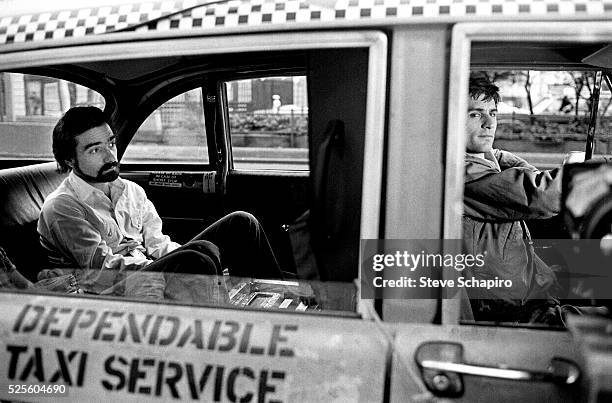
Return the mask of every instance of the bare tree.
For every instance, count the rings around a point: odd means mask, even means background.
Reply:
[[[578,118],[578,112],[579,114],[578,108],[580,97],[584,84],[582,75],[578,72],[569,72],[569,73],[572,77],[573,82],[574,84],[575,98],[575,102],[574,109],[575,117]]]
[[[587,72],[568,72],[572,77],[573,82],[574,86],[575,96],[575,108],[574,106],[575,117],[578,118],[579,116],[579,112],[578,108],[580,99],[584,99],[588,109],[584,112],[588,115],[591,106],[594,87],[594,83],[595,77],[593,73]],[[586,89],[588,93],[588,97],[582,95],[583,89]]]
[[[532,123],[534,119],[534,114],[532,97],[531,92],[531,84],[532,86],[530,71],[494,71],[490,77],[489,77],[493,82],[509,80],[515,83],[523,81],[523,86],[526,92],[527,102],[531,117]]]
[[[530,113],[531,119],[532,124],[533,124],[535,119],[534,116],[533,103],[531,95],[531,80],[530,71],[528,70],[524,72],[521,72],[524,74],[525,78],[524,87],[526,92],[528,105]]]
[[[585,100],[587,104],[587,109],[586,113],[589,115],[593,100],[593,94],[595,85],[595,81],[596,77],[595,73],[585,72],[583,72],[584,73],[582,73],[585,84],[586,89],[587,88],[589,94],[589,98],[585,98]]]

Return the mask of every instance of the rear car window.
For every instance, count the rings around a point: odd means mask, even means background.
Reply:
[[[307,83],[305,75],[255,78],[225,82],[225,88],[228,107],[230,134],[234,169],[308,170],[308,112]]]
[[[209,162],[205,123],[201,88],[196,88],[181,94],[167,101],[152,113],[143,123],[135,134],[126,150],[121,162],[134,163],[150,163],[163,164],[167,163],[200,164]]]
[[[104,109],[105,101],[102,95],[91,89],[69,81],[44,76],[16,73],[0,73],[0,136],[2,143],[0,150],[0,158],[20,159],[53,158],[51,143],[51,133],[59,117],[71,107],[89,105]]]

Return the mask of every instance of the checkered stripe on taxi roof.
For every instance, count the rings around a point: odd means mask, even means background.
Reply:
[[[598,17],[612,14],[612,0],[370,0],[233,0],[206,5],[211,1],[197,0],[180,0],[176,1],[160,1],[43,13],[0,18],[0,44],[39,41],[99,34],[125,29],[133,29],[137,31],[162,31],[188,29],[211,29],[222,27],[231,27],[297,23],[388,18],[429,18],[444,17],[453,18],[486,17],[539,16],[588,15]],[[173,16],[169,15],[197,5],[200,6]]]
[[[204,1],[185,1],[165,1],[129,4],[122,5],[59,11],[0,18],[0,44],[48,40],[99,34],[127,28],[167,15],[187,7],[193,6]]]
[[[602,15],[606,13],[612,15],[612,0],[587,0],[576,2],[569,0],[336,0],[332,9],[321,6],[326,0],[309,2],[293,0],[282,1],[266,0],[248,3],[237,1],[205,8],[195,9],[187,17],[183,16],[160,22],[155,28],[162,29],[202,27],[211,28],[222,26],[227,27],[308,22],[412,17],[417,18],[488,16],[553,15]],[[152,27],[141,27],[142,31]]]

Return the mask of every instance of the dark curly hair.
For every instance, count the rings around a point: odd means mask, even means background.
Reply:
[[[499,87],[491,82],[486,74],[482,72],[471,72],[469,80],[469,93],[470,97],[476,100],[481,96],[484,95],[483,101],[493,100],[497,105],[501,99],[499,92]]]
[[[70,109],[60,118],[53,131],[52,143],[53,153],[57,163],[59,172],[67,172],[71,169],[66,162],[75,158],[77,142],[76,137],[81,134],[90,129],[108,123],[107,117],[103,111],[96,107],[90,106],[84,106],[80,107],[74,107]]]

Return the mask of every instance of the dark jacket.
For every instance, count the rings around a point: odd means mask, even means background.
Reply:
[[[485,154],[485,159],[468,154],[465,158],[465,180],[464,197],[463,238],[465,252],[472,254],[485,254],[485,264],[481,267],[474,267],[464,273],[467,278],[511,280],[513,285],[510,289],[503,287],[488,290],[484,288],[469,288],[468,293],[470,299],[497,300],[508,306],[523,306],[528,300],[548,298],[550,289],[556,284],[556,275],[534,252],[529,232],[523,220],[550,218],[559,212],[561,187],[560,182],[560,170],[540,171],[522,159],[508,152],[496,150]]]

